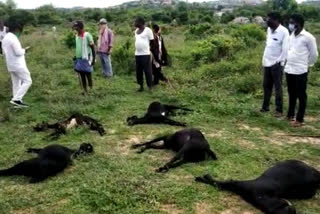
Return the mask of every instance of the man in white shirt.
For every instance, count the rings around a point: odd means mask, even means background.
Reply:
[[[12,100],[9,102],[16,107],[27,107],[29,106],[22,101],[24,96],[27,92],[32,83],[31,76],[26,64],[25,57],[25,53],[27,48],[23,49],[18,39],[24,27],[15,20],[9,20],[8,23],[9,31],[4,38],[2,42],[2,47],[4,55],[6,60],[7,68],[11,75],[13,95]]]
[[[282,84],[283,68],[287,55],[288,47],[289,33],[287,29],[280,24],[281,18],[279,13],[275,12],[268,13],[267,22],[268,26],[267,35],[266,45],[264,53],[262,62],[264,69],[264,78],[263,82],[264,94],[264,100],[262,105],[261,112],[269,112],[270,99],[272,94],[273,86],[275,89],[275,102],[276,106],[275,115],[277,117],[281,117],[283,110],[283,99]]]
[[[146,82],[150,92],[152,88],[152,81],[153,83],[152,76],[152,71],[151,56],[150,45],[153,45],[154,36],[152,31],[149,27],[145,27],[145,23],[144,19],[139,17],[140,18],[137,18],[135,22],[135,27],[137,28],[135,31],[135,47],[136,69],[136,74],[137,82],[140,86],[139,90],[137,91],[141,92],[144,90],[143,83],[143,73],[145,73]]]
[[[295,14],[291,16],[289,23],[289,30],[292,32],[290,37],[289,44],[289,49],[288,53],[287,62],[285,68],[289,98],[289,106],[287,115],[287,119],[291,122],[294,127],[299,127],[303,125],[307,101],[307,93],[306,95],[307,83],[308,69],[316,63],[318,55],[317,46],[315,37],[305,30],[304,29],[304,20],[303,15]],[[295,110],[297,98],[299,101],[299,108],[297,113],[295,116]]]

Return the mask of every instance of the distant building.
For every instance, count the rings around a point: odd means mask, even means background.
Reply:
[[[303,2],[303,4],[314,5],[320,5],[320,0],[307,0]]]
[[[173,0],[141,0],[141,3],[144,4],[156,4],[167,5],[171,5],[173,4]]]

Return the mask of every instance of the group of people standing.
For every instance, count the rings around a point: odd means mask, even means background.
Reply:
[[[267,20],[268,29],[266,45],[263,57],[264,75],[263,85],[264,91],[264,100],[260,112],[268,112],[273,88],[275,88],[275,117],[282,117],[283,111],[283,94],[282,87],[283,71],[285,72],[286,76],[289,99],[289,105],[286,119],[295,127],[301,127],[304,123],[304,117],[306,109],[307,99],[307,79],[310,67],[311,67],[316,63],[318,55],[317,46],[315,37],[304,29],[304,24],[305,22],[303,16],[299,14],[295,14],[290,17],[288,29],[281,25],[282,20],[280,14],[276,12],[268,13]],[[297,99],[299,102],[299,107],[297,113],[295,112]]]
[[[160,80],[167,82],[167,78],[162,74],[162,66],[168,64],[168,57],[164,42],[160,32],[160,28],[157,24],[153,25],[153,30],[145,26],[145,22],[143,18],[137,18],[135,24],[136,29],[135,32],[135,48],[136,70],[136,74],[137,82],[140,86],[138,90],[140,92],[144,90],[144,73],[145,75],[146,83],[150,92],[154,85],[158,85]],[[87,93],[87,85],[92,89],[92,79],[91,74],[96,57],[94,43],[92,35],[84,30],[84,25],[82,21],[75,21],[72,29],[76,31],[76,56],[74,60],[74,69],[79,75],[81,84],[84,91],[83,93]],[[100,58],[103,72],[103,75],[108,78],[112,77],[113,74],[110,55],[113,47],[114,35],[109,27],[108,27],[106,19],[102,18],[99,22],[99,37],[97,43],[97,52]]]
[[[281,117],[283,113],[283,93],[282,88],[283,70],[286,76],[289,99],[289,105],[286,117],[294,127],[299,127],[303,125],[306,108],[307,98],[307,80],[309,68],[315,64],[318,56],[317,46],[315,37],[304,29],[304,20],[303,16],[298,14],[292,15],[289,21],[288,29],[283,26],[280,14],[276,12],[270,12],[267,17],[267,40],[262,62],[264,69],[264,77],[263,81],[264,97],[261,112],[268,112],[273,88],[275,88],[275,102],[276,106],[275,113],[275,117]],[[144,91],[144,75],[145,77],[147,86],[150,92],[153,86],[159,84],[159,81],[169,82],[162,72],[162,66],[168,65],[168,56],[161,33],[159,25],[152,25],[152,30],[145,26],[145,19],[138,17],[135,22],[135,49],[136,71],[136,78],[139,85],[139,92]],[[79,75],[79,76],[84,95],[87,93],[87,85],[90,89],[93,86],[91,74],[96,60],[96,51],[100,58],[103,74],[107,78],[111,78],[113,74],[110,55],[113,47],[114,35],[112,31],[108,26],[106,19],[102,18],[99,22],[99,37],[97,43],[97,52],[95,49],[95,43],[91,34],[84,30],[84,25],[82,21],[77,21],[73,23],[72,29],[76,31],[76,55],[74,59],[74,69]],[[0,39],[8,70],[11,74],[13,95],[10,103],[18,107],[29,107],[22,100],[32,83],[31,76],[26,64],[24,56],[28,48],[23,49],[18,39],[24,27],[15,20],[8,21],[9,31],[0,22]],[[299,102],[299,106],[297,114],[295,111],[297,99]]]

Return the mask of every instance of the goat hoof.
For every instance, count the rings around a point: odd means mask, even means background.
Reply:
[[[135,149],[139,147],[139,145],[137,144],[133,144],[135,145],[131,145],[131,149]]]
[[[197,177],[195,177],[195,181],[198,182],[203,182],[203,177],[199,176]]]
[[[141,150],[137,151],[138,154],[140,154],[144,152],[144,150]]]
[[[155,172],[160,173],[164,173],[168,172],[168,168],[164,167],[161,167],[155,170],[157,171]]]

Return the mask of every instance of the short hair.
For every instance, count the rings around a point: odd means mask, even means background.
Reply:
[[[279,12],[271,12],[267,14],[267,16],[276,21],[281,22],[282,17],[281,16]]]
[[[5,25],[10,29],[7,31],[12,32],[14,32],[18,30],[18,31],[22,31],[24,26],[23,25],[23,24],[18,21],[15,17],[9,17],[7,21],[6,20]]]
[[[154,24],[152,27],[155,31],[157,34],[159,32],[160,28],[157,24]]]
[[[304,27],[304,23],[305,23],[304,17],[300,14],[294,14],[289,17],[297,23],[298,24],[302,26],[300,27]]]
[[[81,30],[84,29],[84,23],[81,21],[75,21],[73,24],[73,28],[76,27],[80,28]]]
[[[143,25],[145,24],[145,22],[144,18],[140,17],[138,17],[136,18],[136,22],[137,22]]]

